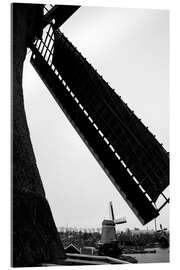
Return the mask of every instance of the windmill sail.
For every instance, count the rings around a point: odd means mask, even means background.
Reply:
[[[156,201],[161,192],[169,185],[169,174],[168,170],[169,166],[169,159],[166,151],[150,132],[121,99],[111,88],[85,59],[78,53],[76,49],[60,32],[56,32],[55,36],[54,53],[53,63],[77,97],[79,101],[91,116],[98,127],[106,137],[126,165],[132,173],[141,184],[143,188],[154,202]]]
[[[110,219],[114,221],[115,220],[113,207],[112,203],[110,200],[109,205]]]
[[[145,224],[160,214],[152,203],[156,201],[161,192],[169,185],[169,157],[165,150],[148,130],[115,92],[111,88],[59,30],[55,31],[54,51],[50,53],[53,60],[53,64],[63,80],[60,80],[58,76],[48,63],[43,55],[35,46],[31,46],[33,53],[31,62],[65,113],[72,124],[120,193],[143,224]]]
[[[127,223],[126,218],[124,217],[117,219],[114,220],[115,224],[118,224],[116,225]]]
[[[111,220],[113,221],[115,225],[117,225],[122,224],[127,222],[125,217],[122,217],[118,219],[115,219],[114,213],[113,206],[112,202],[110,200],[109,205],[110,219]]]

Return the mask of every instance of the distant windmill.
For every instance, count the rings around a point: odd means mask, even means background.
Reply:
[[[164,229],[161,223],[160,225],[160,229],[155,232],[159,232],[162,233],[167,230],[167,228],[165,226]]]
[[[103,220],[102,225],[101,242],[101,244],[109,244],[117,241],[117,237],[115,227],[117,225],[122,224],[127,222],[125,217],[122,217],[118,219],[115,219],[114,214],[114,212],[112,202],[109,202],[109,206],[110,218],[109,220]]]
[[[160,225],[160,230],[158,230],[156,231],[158,236],[158,241],[162,249],[163,248],[168,248],[169,246],[169,237],[167,233],[166,234],[167,228],[164,227],[164,229],[161,223]]]

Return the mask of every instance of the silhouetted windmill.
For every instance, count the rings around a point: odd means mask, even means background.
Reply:
[[[108,221],[107,219],[103,220],[102,225],[101,240],[101,244],[109,244],[115,241],[117,241],[116,229],[115,226],[118,225],[123,224],[127,222],[125,217],[122,217],[118,219],[115,219],[114,214],[114,212],[112,202],[109,202],[109,206],[110,218]]]
[[[161,247],[164,248],[168,248],[169,246],[169,236],[167,232],[167,228],[165,226],[164,229],[161,223],[160,225],[160,229],[156,231],[158,239],[158,241]]]
[[[116,225],[119,225],[127,222],[125,217],[122,217],[118,219],[115,219],[113,207],[112,202],[109,202],[109,209],[110,219],[107,219],[103,220],[102,224],[101,239],[100,243],[99,244],[99,255],[116,256],[120,255],[121,253],[121,249],[118,244],[118,241],[116,233]]]

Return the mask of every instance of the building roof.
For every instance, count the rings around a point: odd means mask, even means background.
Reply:
[[[68,252],[72,253],[73,251],[80,254],[81,253],[80,249],[77,248],[74,244],[70,243],[66,248],[65,246],[65,251]]]

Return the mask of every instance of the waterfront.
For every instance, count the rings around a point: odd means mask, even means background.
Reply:
[[[164,249],[160,248],[152,248],[156,250],[156,253],[152,253],[138,254],[125,254],[131,256],[137,259],[138,261],[138,263],[165,263],[169,262],[169,248]],[[152,250],[152,249],[148,248],[150,249],[144,249],[147,250]]]

